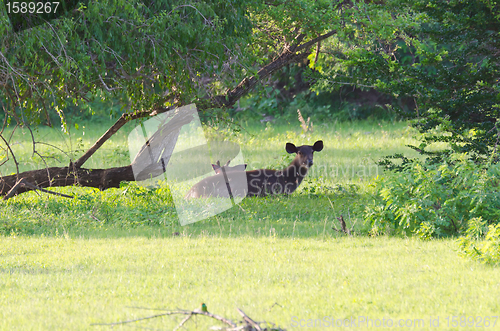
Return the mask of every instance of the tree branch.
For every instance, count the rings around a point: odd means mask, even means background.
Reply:
[[[92,169],[61,167],[53,167],[23,172],[19,174],[19,178],[24,178],[27,182],[35,184],[37,189],[49,187],[62,187],[76,184],[85,187],[91,187],[98,188],[103,190],[111,187],[118,188],[121,181],[134,181],[135,179],[131,165],[127,166],[105,169]],[[6,176],[0,177],[0,196],[5,195],[18,183],[17,175]],[[24,193],[32,189],[22,185],[17,188],[16,194]]]
[[[8,193],[4,196],[3,200],[7,200],[16,194],[20,187],[27,187],[33,190],[38,190],[42,192],[50,194],[64,197],[69,198],[74,198],[73,196],[67,195],[60,193],[47,190],[41,188],[28,182],[23,178],[16,183]]]
[[[176,108],[173,106],[171,107],[159,108],[152,112],[139,112],[132,114],[128,113],[122,114],[122,115],[113,126],[110,127],[87,151],[80,158],[70,165],[70,167],[73,166],[76,168],[80,168],[104,143],[112,136],[124,125],[131,120],[142,118],[148,116],[153,116],[170,110]]]
[[[27,178],[28,182],[35,183],[40,187],[59,186],[68,186],[76,183],[82,186],[97,187],[101,189],[106,189],[112,187],[118,187],[121,181],[135,181],[131,165],[117,168],[88,170],[81,167],[100,147],[124,125],[131,120],[152,116],[175,109],[183,104],[179,103],[169,107],[159,107],[151,111],[142,111],[124,114],[77,160],[69,165],[69,167],[59,168],[54,167],[41,170],[28,171],[15,176],[5,176],[0,178],[0,195],[5,195],[16,183],[18,178]],[[278,70],[292,62],[299,62],[308,56],[308,52],[296,53],[300,51],[305,50],[323,40],[328,38],[337,32],[331,31],[302,44],[305,34],[299,34],[295,39],[294,44],[287,48],[273,61],[259,70],[256,75],[242,80],[234,89],[227,91],[224,95],[220,95],[208,100],[200,100],[196,103],[198,111],[216,108],[225,108],[233,106],[240,98],[246,94],[260,81],[268,77]],[[22,187],[17,190],[18,194],[27,191],[27,187]]]
[[[315,44],[332,36],[337,33],[336,29],[325,34],[313,39],[312,40],[301,45],[295,50],[298,51],[311,47]]]
[[[300,45],[305,35],[301,34],[297,36],[296,41],[293,45],[286,49],[273,61],[258,71],[256,76],[252,76],[241,81],[237,87],[223,95],[217,96],[205,103],[197,104],[198,110],[214,108],[229,107],[233,106],[241,97],[249,92],[258,82],[258,81],[266,78],[289,63],[300,61],[308,56],[307,52],[297,54],[300,50],[305,50],[310,47],[323,40],[328,38],[336,33],[335,29],[308,42]]]
[[[111,326],[130,323],[164,316],[171,315],[190,315],[188,316],[197,315],[202,315],[210,317],[220,321],[234,328],[234,327],[238,326],[234,322],[224,317],[207,312],[197,311],[196,310],[192,311],[187,311],[182,310],[178,311],[170,311],[163,313],[136,319],[117,322],[111,323],[94,323],[90,325],[106,325]]]

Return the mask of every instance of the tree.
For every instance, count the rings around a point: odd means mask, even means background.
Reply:
[[[0,32],[2,36],[0,52],[0,102],[5,115],[4,128],[9,123],[28,127],[47,121],[50,112],[57,111],[66,130],[65,110],[66,106],[87,104],[95,98],[117,98],[127,103],[131,111],[124,114],[89,150],[76,160],[68,160],[68,167],[41,169],[9,176],[2,176],[0,182],[0,195],[10,196],[36,187],[63,186],[76,184],[101,188],[118,187],[120,182],[134,180],[131,167],[89,170],[82,167],[97,149],[127,122],[133,119],[149,117],[195,101],[200,110],[230,107],[260,81],[288,63],[301,61],[309,55],[311,47],[334,34],[342,4],[325,1],[218,1],[164,1],[108,0],[104,1],[90,1],[63,17],[14,34],[4,13],[0,18]],[[4,147],[4,158],[12,158],[17,163],[8,138],[2,135],[3,128],[0,137]],[[33,155],[38,155],[37,146],[33,140]],[[241,81],[233,90],[224,86],[234,86]]]
[[[425,135],[422,144],[413,148],[437,162],[453,151],[461,153],[468,152],[475,161],[480,162],[486,160],[499,161],[498,151],[500,140],[500,8],[495,1],[482,0],[468,1],[441,1],[437,0],[405,1],[386,1],[379,5],[358,4],[353,7],[357,10],[358,18],[347,25],[343,32],[351,35],[353,39],[335,39],[325,47],[321,63],[326,69],[317,82],[316,89],[337,89],[344,84],[351,84],[363,88],[372,88],[398,98],[408,98],[414,101],[415,107],[411,109],[399,109],[401,115],[415,120],[413,125]],[[428,152],[428,146],[436,142],[447,142],[451,148],[438,152]]]

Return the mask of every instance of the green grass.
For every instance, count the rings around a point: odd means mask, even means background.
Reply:
[[[230,138],[241,145],[249,169],[263,167],[278,168],[290,161],[284,150],[285,143],[310,144],[322,138],[326,148],[315,156],[315,164],[298,191],[289,196],[244,199],[241,204],[220,214],[184,227],[179,225],[174,204],[167,186],[148,189],[132,184],[101,192],[95,189],[72,187],[52,189],[77,196],[71,199],[30,192],[0,203],[0,329],[45,330],[111,329],[89,324],[116,322],[150,315],[159,312],[129,307],[195,309],[204,301],[211,312],[238,320],[235,308],[239,307],[256,320],[273,322],[293,330],[295,321],[321,318],[329,316],[339,319],[363,316],[373,319],[424,319],[424,329],[428,329],[429,318],[440,318],[440,330],[453,329],[445,319],[452,316],[498,316],[500,284],[499,270],[460,258],[453,240],[435,240],[427,242],[404,238],[367,237],[363,217],[364,208],[377,194],[370,185],[372,178],[383,173],[373,162],[384,155],[403,152],[414,156],[405,145],[415,143],[416,133],[401,122],[315,123],[315,132],[304,135],[296,123],[288,125],[250,126],[237,135],[222,126],[207,130],[206,135]],[[82,125],[68,137],[45,128],[39,128],[40,138],[76,157],[107,129],[110,123],[87,124],[82,136]],[[131,124],[103,146],[84,166],[90,168],[128,165],[127,132],[135,125]],[[15,135],[23,170],[42,165],[31,159],[29,137]],[[134,324],[133,328],[172,329],[184,318],[167,316]],[[356,230],[358,237],[346,238],[333,229],[340,214]],[[186,329],[204,329],[216,323],[201,316],[189,321]],[[52,148],[43,151],[54,154],[48,165],[66,166],[66,160]],[[16,170],[10,162],[0,169],[3,175]],[[131,329],[130,325],[114,329]]]
[[[359,122],[355,123],[334,123],[317,125],[313,133],[304,135],[298,125],[276,126],[251,126],[237,135],[223,127],[207,130],[206,135],[230,138],[241,145],[249,169],[264,167],[279,168],[287,165],[291,158],[284,150],[285,143],[311,144],[320,139],[324,141],[325,149],[315,155],[315,164],[296,193],[288,197],[246,198],[240,206],[182,229],[178,224],[174,205],[167,187],[148,190],[133,185],[101,192],[95,189],[71,187],[52,189],[78,197],[73,200],[30,192],[5,202],[0,201],[0,234],[53,235],[57,232],[67,232],[72,235],[121,236],[125,233],[143,235],[162,233],[167,236],[174,232],[187,231],[196,235],[201,233],[218,234],[234,230],[243,235],[252,235],[273,228],[279,229],[279,235],[289,237],[297,233],[295,229],[304,236],[316,236],[324,231],[325,217],[331,231],[331,223],[341,214],[348,218],[361,230],[363,222],[361,215],[365,204],[372,199],[373,193],[369,186],[370,180],[377,175],[382,175],[382,170],[374,164],[377,159],[390,153],[408,151],[404,144],[415,143],[415,132],[402,122]],[[37,139],[65,150],[69,155],[81,155],[79,151],[88,148],[107,128],[111,123],[81,125],[68,136],[54,133],[54,129],[39,127]],[[136,124],[130,123],[108,142],[84,166],[90,168],[102,168],[130,164],[127,146],[127,133]],[[19,160],[32,160],[27,136],[17,136],[19,130],[14,136],[24,148],[20,148]],[[59,153],[57,158],[46,160],[49,165],[63,166],[67,160]],[[1,167],[3,174],[15,171],[11,162]],[[82,137],[79,149],[72,150],[73,142]],[[334,204],[333,210],[328,199]]]
[[[282,164],[277,161],[286,153],[284,149],[287,142],[292,142],[298,145],[312,143],[321,138],[325,143],[325,150],[317,154],[317,165],[329,165],[329,175],[334,168],[340,174],[333,176],[342,179],[361,176],[360,169],[354,168],[361,165],[372,165],[374,161],[385,155],[403,152],[412,156],[417,155],[404,145],[416,143],[416,132],[404,122],[379,122],[365,121],[350,123],[330,123],[318,124],[313,133],[303,134],[298,123],[275,126],[254,125],[247,127],[239,134],[230,133],[228,128],[222,126],[206,130],[207,137],[228,138],[240,144],[244,153],[245,161],[255,168],[262,166],[277,166]],[[31,135],[27,129],[16,129],[11,140],[13,150],[20,164],[20,171],[38,169],[45,166],[67,166],[69,157],[76,159],[85,151],[111,126],[113,122],[81,123],[78,130],[71,126],[69,134],[63,134],[59,128],[40,127],[33,131],[36,141],[45,143],[37,145],[36,151],[45,159],[33,154]],[[128,134],[138,123],[132,121],[121,129],[96,152],[84,165],[88,168],[99,168],[121,166],[130,164],[130,156],[128,150]],[[2,175],[14,174],[16,170],[12,157],[0,169]],[[6,130],[4,136],[10,136],[11,130]],[[312,176],[320,171],[312,168]],[[352,164],[356,175],[352,176]]]
[[[228,238],[208,236],[181,236],[173,238],[147,238],[95,239],[62,237],[54,238],[5,237],[0,239],[2,250],[0,262],[0,329],[45,330],[105,330],[111,327],[89,326],[93,323],[109,323],[143,317],[162,312],[135,308],[142,307],[161,309],[198,308],[201,302],[205,302],[210,312],[239,320],[235,308],[239,307],[256,320],[272,322],[293,330],[295,320],[321,319],[325,316],[341,319],[364,316],[371,319],[424,319],[424,330],[429,330],[429,318],[440,318],[441,330],[457,329],[446,325],[445,318],[453,316],[496,316],[500,308],[500,270],[458,258],[451,240],[424,242],[413,239],[367,238],[285,239],[269,235],[258,238],[233,234]],[[167,316],[134,324],[133,328],[173,329],[183,317]],[[196,317],[186,325],[188,330],[203,329],[218,323],[207,318]],[[112,328],[128,330],[131,325]],[[361,325],[360,330],[371,329]]]

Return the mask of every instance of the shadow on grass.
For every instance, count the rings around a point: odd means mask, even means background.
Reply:
[[[319,192],[313,189],[306,189],[289,196],[247,197],[241,203],[222,213],[204,220],[185,226],[179,224],[174,205],[168,193],[157,190],[138,189],[133,192],[119,189],[102,192],[96,191],[88,192],[78,189],[77,199],[70,200],[58,197],[41,197],[32,192],[1,203],[0,220],[0,234],[4,236],[48,236],[76,238],[160,237],[189,237],[208,236],[233,237],[242,236],[259,237],[264,236],[287,237],[320,237],[345,235],[333,230],[334,226],[341,229],[337,217],[343,216],[349,228],[354,224],[354,231],[359,234],[365,232],[362,216],[365,204],[373,198],[370,194],[356,192],[353,188],[337,186]]]

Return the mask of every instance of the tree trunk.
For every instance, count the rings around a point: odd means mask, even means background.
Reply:
[[[118,188],[121,181],[135,181],[131,165],[128,166],[104,169],[92,169],[61,167],[52,167],[24,172],[19,175],[2,176],[0,183],[0,196],[6,195],[19,179],[23,178],[28,182],[36,185],[41,188],[67,186],[76,185],[84,187],[91,187],[98,188],[102,190],[113,187]],[[17,189],[16,194],[21,194],[32,189],[30,187],[22,186]]]

